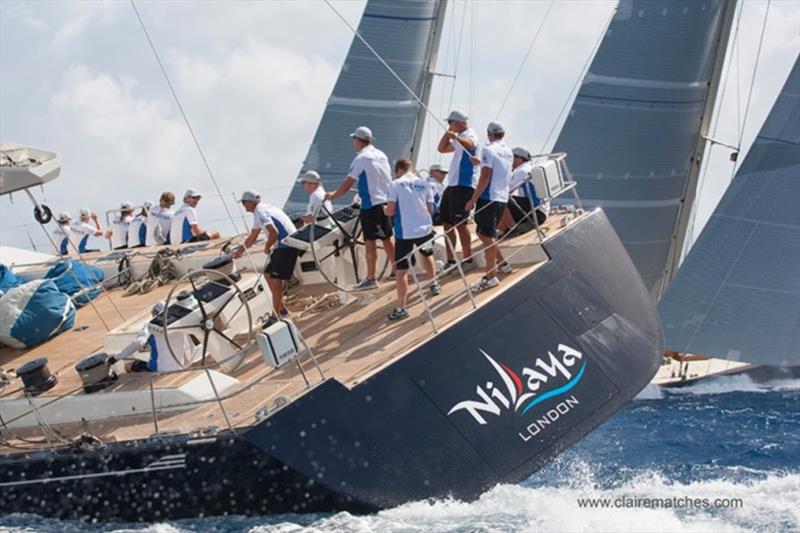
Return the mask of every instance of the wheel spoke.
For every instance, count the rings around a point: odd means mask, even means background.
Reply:
[[[204,333],[202,347],[203,345],[202,353],[201,366],[205,367],[205,363],[206,355],[208,347],[208,342],[210,335],[210,331],[208,330],[204,330]]]
[[[214,314],[215,315],[211,318],[215,321],[217,317],[219,317],[222,312],[231,301],[236,297],[238,293],[234,290],[233,294],[230,296]]]
[[[239,351],[243,347],[227,335],[221,331],[217,329],[212,330],[217,334],[224,338],[226,341],[235,346]]]
[[[200,298],[193,276],[189,275],[189,280],[192,287],[192,292],[198,303],[202,316],[204,323],[208,318],[208,316],[201,298]]]
[[[224,322],[223,327],[224,329],[228,327],[229,325],[240,311],[244,308],[244,302],[241,302],[239,306],[234,312],[228,319],[228,320]]]

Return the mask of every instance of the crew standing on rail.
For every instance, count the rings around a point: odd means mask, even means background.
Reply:
[[[412,248],[421,246],[433,238],[431,213],[433,204],[433,189],[428,181],[413,174],[412,163],[409,159],[401,158],[395,163],[395,173],[397,177],[391,185],[385,210],[387,216],[394,217],[394,227],[397,263],[396,287],[398,298],[398,305],[387,317],[391,321],[407,318],[409,314],[406,308],[408,288],[408,271],[413,265]],[[435,272],[432,252],[419,251],[428,279],[434,280]],[[438,295],[441,291],[440,286],[434,281],[429,289],[431,295]]]
[[[488,144],[481,149],[480,164],[480,176],[476,189],[466,205],[467,211],[476,206],[475,218],[477,235],[483,243],[486,262],[485,274],[473,290],[480,291],[495,287],[500,283],[495,272],[508,273],[512,270],[504,260],[496,242],[497,228],[507,204],[513,157],[512,151],[503,140],[505,133],[504,127],[499,122],[490,122],[487,128]]]
[[[499,228],[502,232],[506,232],[515,227],[518,233],[523,233],[532,229],[537,225],[543,225],[548,216],[550,207],[549,200],[542,201],[531,178],[534,167],[530,151],[524,147],[516,147],[512,149],[513,157],[513,172],[509,186],[511,197]],[[533,216],[537,217],[535,223]]]
[[[171,192],[167,191],[161,194],[159,201],[159,205],[152,207],[149,211],[146,223],[146,238],[145,242],[146,246],[151,246],[170,243],[170,238],[171,222],[174,215],[173,207],[175,203],[175,194]]]
[[[361,202],[359,216],[365,242],[367,266],[367,276],[352,288],[356,290],[375,289],[378,285],[376,278],[377,248],[376,240],[380,240],[392,266],[392,274],[395,274],[395,257],[392,239],[392,225],[383,208],[387,202],[389,189],[391,185],[391,168],[387,156],[373,145],[373,135],[370,129],[361,125],[351,134],[353,146],[357,153],[351,165],[348,175],[336,191],[325,195],[325,200],[334,200],[346,194],[356,182]]]
[[[185,193],[183,199],[183,204],[176,212],[172,218],[170,232],[170,240],[171,244],[177,244],[210,240],[219,238],[221,234],[217,231],[205,231],[199,226],[196,208],[202,197],[199,192],[190,187]]]
[[[100,250],[94,249],[89,249],[88,244],[89,238],[93,236],[98,237],[103,235],[102,229],[99,223],[97,214],[92,212],[87,208],[81,208],[79,214],[80,220],[73,223],[70,228],[75,238],[78,239],[78,249],[80,253],[95,252]],[[92,224],[89,223],[91,220]]]
[[[309,200],[307,206],[306,212],[302,219],[305,224],[313,222],[315,216],[325,215],[325,212],[320,209],[323,205],[330,214],[333,210],[331,202],[325,199],[326,192],[323,185],[319,173],[313,170],[309,170],[302,175],[298,181],[301,183],[304,189],[309,195]]]
[[[437,150],[441,153],[453,153],[446,187],[440,205],[441,219],[451,245],[446,248],[447,258],[446,269],[455,266],[455,250],[457,242],[456,234],[460,240],[463,257],[463,268],[468,269],[473,267],[470,232],[465,221],[469,218],[469,210],[465,206],[474,193],[478,177],[478,170],[469,158],[478,154],[478,137],[474,130],[469,127],[467,114],[454,109],[447,117],[448,129],[438,143]]]
[[[284,243],[284,239],[297,230],[288,215],[280,208],[262,202],[259,194],[253,190],[246,190],[239,199],[246,211],[253,214],[253,226],[243,245],[239,246],[233,254],[234,259],[242,256],[247,248],[253,246],[262,231],[268,233],[264,251],[270,256],[264,274],[271,292],[274,310],[276,314],[282,317],[287,316],[289,312],[283,302],[283,282],[291,279],[298,255],[298,250]]]

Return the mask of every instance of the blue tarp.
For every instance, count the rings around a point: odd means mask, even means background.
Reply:
[[[75,261],[61,261],[49,270],[45,276],[46,279],[52,279],[60,291],[70,296],[86,288],[93,288],[93,289],[74,299],[74,303],[79,307],[87,303],[98,296],[100,292],[98,286],[104,279],[104,274],[101,269]]]
[[[12,288],[22,285],[26,281],[13,273],[6,265],[0,263],[0,293],[5,292]]]
[[[35,280],[9,290],[0,299],[0,342],[20,349],[40,344],[56,334],[69,329],[75,324],[76,310],[68,295],[61,292],[53,280]]]

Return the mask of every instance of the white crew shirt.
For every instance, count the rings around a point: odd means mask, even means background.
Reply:
[[[111,243],[113,249],[128,247],[128,230],[133,217],[129,215],[129,216],[118,218],[112,222],[111,235]]]
[[[59,247],[59,252],[63,255],[69,254],[70,250],[70,242],[74,242],[74,236],[69,223],[65,224],[58,224],[56,228],[53,232],[53,234]]]
[[[542,196],[536,189],[533,180],[528,178],[535,166],[533,161],[527,161],[516,168],[513,172],[509,187],[514,197],[528,198],[533,206],[544,214],[549,216],[550,206],[550,200],[541,201]]]
[[[508,201],[509,189],[509,182],[511,178],[511,170],[513,159],[513,155],[511,150],[503,140],[495,140],[484,147],[481,151],[481,168],[488,168],[492,170],[491,178],[489,183],[482,193],[481,198],[488,201],[505,203]]]
[[[253,213],[253,224],[252,229],[266,230],[267,227],[271,225],[275,228],[278,234],[278,241],[277,248],[292,248],[282,242],[287,236],[296,232],[296,228],[286,213],[281,209],[275,206],[261,202],[259,202],[256,207]]]
[[[171,220],[170,231],[170,243],[174,245],[183,243],[189,241],[194,235],[191,226],[198,224],[197,212],[195,208],[185,203],[175,212]]]
[[[128,228],[128,246],[131,247],[141,246],[145,245],[146,239],[146,223],[147,217],[140,215],[136,215],[131,221]]]
[[[314,191],[309,195],[309,199],[306,211],[306,215],[325,215],[325,212],[320,209],[324,205],[327,210],[332,213],[333,209],[331,202],[325,199],[325,190],[321,182]]]
[[[471,150],[465,150],[462,144],[455,140],[451,140],[450,142],[454,149],[449,171],[446,178],[446,186],[461,186],[474,188],[476,187],[479,175],[478,167],[472,164],[469,157],[477,154],[479,150],[478,145],[479,140],[477,135],[473,129],[468,128],[457,136],[462,140],[469,140],[475,143]]]
[[[432,230],[432,219],[427,206],[433,203],[433,189],[426,179],[420,178],[409,172],[392,182],[389,192],[389,201],[396,204],[394,219],[394,230],[396,239],[414,239],[428,236]]]
[[[389,160],[385,154],[371,144],[364,147],[354,158],[347,176],[356,180],[359,195],[361,199],[361,209],[365,210],[387,202],[389,188],[392,182]]]
[[[80,221],[75,221],[70,227],[72,232],[73,238],[77,240],[79,252],[84,253],[88,251],[88,242],[90,237],[94,235],[97,230],[96,227],[86,222]]]
[[[146,234],[145,245],[150,246],[170,243],[170,238],[171,222],[175,212],[170,208],[163,208],[159,205],[151,207],[146,223]]]

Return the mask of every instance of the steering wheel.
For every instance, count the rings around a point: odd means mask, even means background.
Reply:
[[[354,292],[353,287],[345,284],[347,280],[342,280],[337,277],[336,261],[343,253],[350,257],[347,271],[352,271],[355,284],[360,283],[366,273],[366,251],[361,221],[358,215],[350,231],[323,204],[316,210],[309,232],[309,242],[311,253],[317,269],[325,280],[340,291],[347,292]],[[331,244],[324,247],[319,245],[316,239],[316,231],[319,211],[323,211],[327,216],[321,220],[326,221],[332,221],[334,226],[331,230],[339,233],[338,237]],[[389,256],[383,251],[384,260],[382,265],[376,265],[376,279],[382,279],[389,266]],[[375,240],[378,251],[384,250],[382,241]],[[326,251],[326,247],[333,248]],[[356,209],[352,205],[350,209]]]
[[[165,317],[163,323],[165,339],[170,355],[181,368],[188,369],[193,363],[192,358],[187,359],[178,357],[170,342],[170,333],[178,331],[186,333],[194,332],[202,341],[202,350],[201,367],[209,369],[220,368],[227,373],[234,372],[242,362],[247,354],[255,345],[255,333],[251,309],[246,296],[237,283],[228,275],[220,271],[207,269],[199,269],[187,273],[180,277],[170,291],[166,300],[164,313],[168,312],[175,293],[187,280],[191,287],[190,295],[194,297],[197,302],[201,317],[199,323],[179,326],[169,326]],[[198,287],[197,280],[204,276],[209,282],[215,281],[233,288],[233,293],[219,306],[209,307],[209,303],[202,300],[203,286]],[[215,343],[221,343],[233,350],[231,354],[212,362],[207,361],[208,347],[213,337]],[[234,320],[244,310],[247,323],[245,340],[237,339],[243,332],[231,335],[226,331]],[[232,302],[239,306],[227,317],[222,316],[225,310]]]

